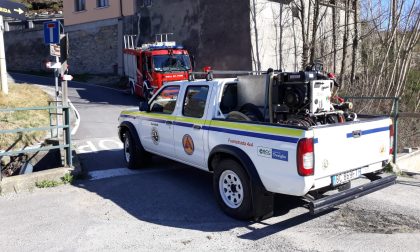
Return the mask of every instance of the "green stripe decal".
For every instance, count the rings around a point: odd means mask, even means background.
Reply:
[[[231,122],[215,120],[211,120],[209,125],[213,127],[218,127],[223,128],[243,130],[253,132],[263,133],[270,134],[288,136],[299,137],[303,137],[304,130],[278,127],[274,126],[267,126],[251,124]],[[135,116],[139,116],[152,119],[171,120],[177,122],[205,125],[207,120],[196,119],[192,118],[179,117],[170,115],[154,114],[145,112],[133,111],[125,111],[120,114],[124,115]]]
[[[249,131],[254,132],[265,133],[279,135],[294,136],[299,137],[303,136],[303,130],[295,129],[283,128],[258,125],[239,123],[220,121],[213,121],[213,119],[210,123],[211,126],[213,126],[225,128],[237,129]]]

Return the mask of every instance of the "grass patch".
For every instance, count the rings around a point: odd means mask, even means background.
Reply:
[[[0,108],[38,107],[39,106],[48,106],[49,95],[36,86],[27,84],[18,84],[9,83],[9,94],[5,95],[0,92]],[[27,111],[5,112],[0,112],[0,130],[23,128],[27,128],[44,127],[49,126],[49,114],[47,110],[41,111]],[[15,149],[21,148],[27,146],[43,141],[47,132],[34,131],[36,132],[26,132],[18,134],[0,134],[0,150],[6,150],[10,148]]]
[[[35,183],[36,187],[41,188],[47,188],[54,187],[58,186],[62,184],[62,182],[55,181],[49,180],[42,180],[44,181],[37,182]]]
[[[62,178],[61,176],[61,181],[47,180],[45,180],[38,182],[35,183],[35,186],[39,188],[47,188],[56,187],[61,185],[70,184],[73,182],[74,178],[70,173],[66,173]]]
[[[70,184],[72,183],[74,179],[73,175],[72,175],[69,173],[65,174],[61,179],[62,183],[65,184]]]

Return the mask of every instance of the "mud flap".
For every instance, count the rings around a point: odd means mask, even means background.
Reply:
[[[252,188],[253,212],[253,217],[254,221],[260,221],[269,218],[273,216],[274,208],[274,194],[267,191],[262,187],[257,185],[253,184]]]
[[[392,185],[396,183],[397,176],[391,175],[386,177],[376,180],[366,184],[362,185],[343,191],[339,192],[336,194],[324,197],[319,199],[309,201],[309,209],[311,214],[317,214],[332,208],[336,206],[352,200],[363,196],[379,190]]]

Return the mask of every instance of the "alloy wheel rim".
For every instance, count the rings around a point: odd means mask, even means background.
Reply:
[[[234,209],[239,207],[242,203],[244,195],[243,186],[241,181],[238,175],[232,171],[230,170],[225,170],[221,175],[219,179],[219,192],[222,198],[222,199],[227,206]]]
[[[130,146],[129,139],[127,136],[124,142],[124,150],[125,158],[127,163],[130,162]]]

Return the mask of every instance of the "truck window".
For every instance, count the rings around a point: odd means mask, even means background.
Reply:
[[[155,98],[151,103],[150,107],[150,111],[152,112],[166,114],[172,114],[175,108],[179,92],[180,87],[178,86],[168,86],[163,89]]]
[[[191,63],[188,55],[155,55],[157,56],[153,56],[153,60],[154,70],[159,72],[174,71],[183,71],[190,70],[191,68]]]
[[[142,68],[143,74],[144,76],[147,72],[147,58],[145,54],[143,54],[142,57]],[[145,75],[144,78],[146,77]]]
[[[202,118],[204,114],[205,107],[208,94],[209,88],[208,86],[189,86],[187,89],[186,94],[184,100],[183,111],[183,115],[185,116],[198,118]]]
[[[235,83],[228,83],[224,88],[223,94],[220,105],[220,110],[221,110],[223,114],[227,114],[232,111],[236,108],[238,103],[237,90],[237,84]]]
[[[152,72],[153,69],[152,66],[151,56],[148,55],[147,58],[147,68],[148,72]]]

